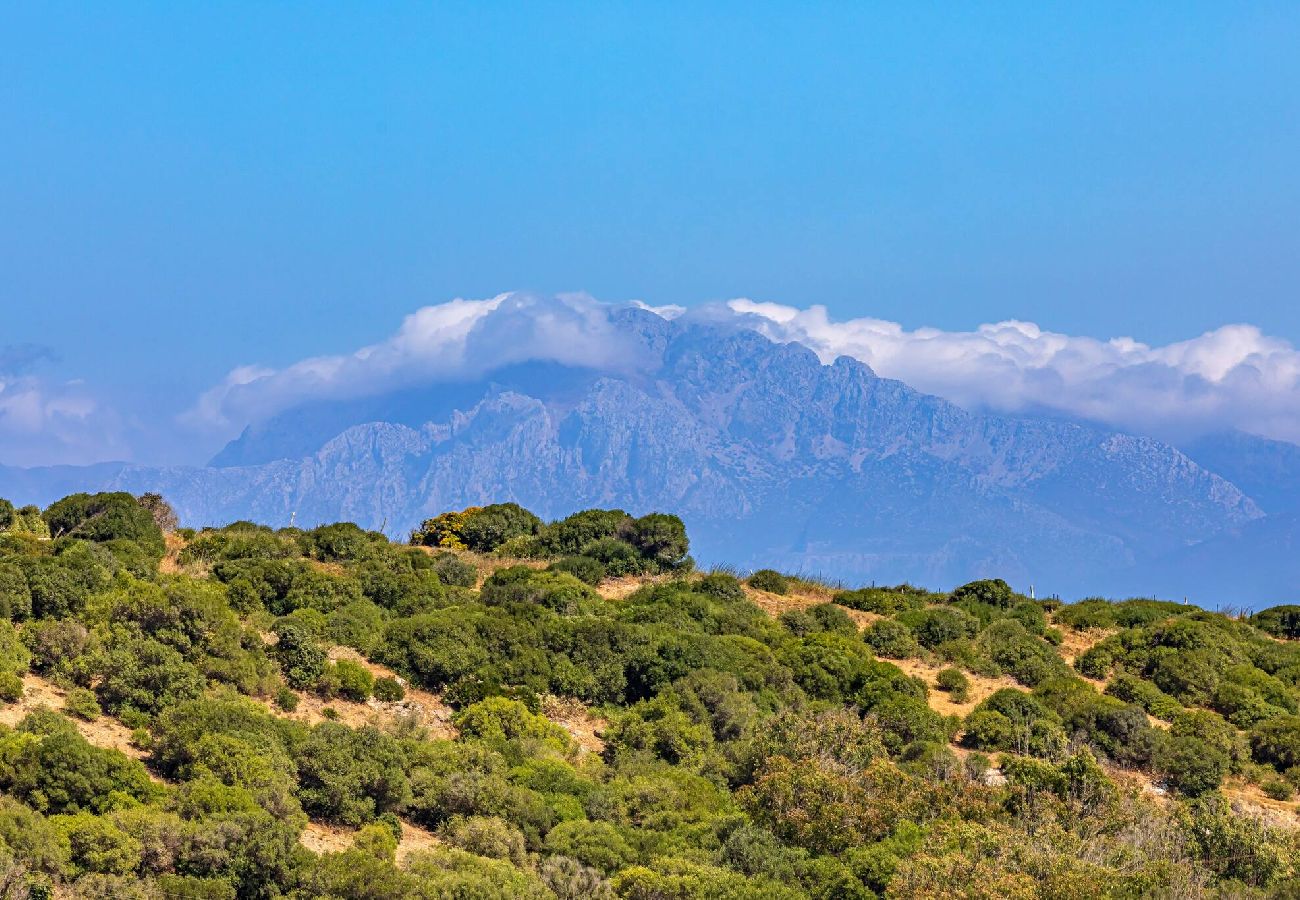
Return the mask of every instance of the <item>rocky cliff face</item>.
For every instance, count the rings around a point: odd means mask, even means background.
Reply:
[[[631,375],[520,365],[474,384],[444,385],[382,398],[302,408],[250,430],[205,468],[96,467],[79,487],[161,490],[191,525],[250,517],[276,525],[349,519],[399,535],[430,514],[470,504],[514,500],[548,517],[591,506],[621,506],[635,513],[656,509],[679,512],[690,526],[697,557],[708,562],[773,565],[861,582],[910,579],[939,587],[990,574],[1065,594],[1088,588],[1090,580],[1141,572],[1150,562],[1248,524],[1262,515],[1253,501],[1231,484],[1163,443],[1058,420],[977,415],[876,374],[847,357],[826,366],[801,345],[777,345],[752,332],[679,324],[629,309],[620,324],[644,346],[647,363]],[[0,471],[0,491],[39,501],[41,475]],[[75,477],[65,472],[49,481],[63,491]]]

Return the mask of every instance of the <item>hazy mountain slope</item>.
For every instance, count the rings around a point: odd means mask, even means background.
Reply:
[[[1300,513],[1300,446],[1234,431],[1207,436],[1188,443],[1183,449],[1197,463],[1231,481],[1252,498],[1266,513]]]
[[[827,366],[801,345],[776,345],[755,333],[668,322],[645,312],[624,311],[620,323],[643,346],[648,364],[629,375],[526,364],[476,382],[301,408],[249,430],[213,461],[256,463],[198,468],[99,467],[85,472],[84,485],[66,471],[0,472],[0,494],[44,502],[75,487],[164,491],[188,523],[252,518],[280,525],[350,519],[398,535],[431,514],[468,504],[515,500],[549,517],[593,505],[676,511],[688,521],[700,559],[745,565],[771,563],[859,581],[912,579],[941,586],[993,574],[1067,595],[1104,573],[1123,580],[1147,564],[1261,517],[1258,507],[1233,485],[1163,443],[1058,420],[977,415],[873,373],[866,365],[844,357]]]

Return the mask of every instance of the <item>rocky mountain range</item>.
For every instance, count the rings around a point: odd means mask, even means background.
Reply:
[[[1203,605],[1277,602],[1300,586],[1285,554],[1241,574],[1262,534],[1285,544],[1294,529],[1300,449],[1239,435],[1203,441],[1184,452],[1160,441],[1070,421],[976,413],[879,376],[847,356],[826,364],[799,344],[777,344],[747,329],[668,320],[636,308],[611,313],[611,321],[643,351],[637,367],[616,371],[537,363],[517,363],[472,380],[441,383],[365,398],[304,404],[249,428],[204,467],[161,467],[122,464],[38,469],[0,468],[0,495],[41,504],[76,489],[161,490],[187,524],[223,523],[240,518],[305,525],[343,519],[401,535],[430,514],[467,505],[514,500],[549,518],[594,505],[678,512],[688,523],[697,560],[746,567],[760,562],[855,583],[902,581],[943,587],[982,576],[999,576],[1039,593],[1190,594]]]

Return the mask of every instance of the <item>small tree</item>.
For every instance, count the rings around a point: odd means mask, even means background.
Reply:
[[[170,533],[176,531],[179,526],[178,517],[169,503],[159,493],[147,492],[139,497],[137,501],[142,508],[149,512],[155,523],[163,533]]]

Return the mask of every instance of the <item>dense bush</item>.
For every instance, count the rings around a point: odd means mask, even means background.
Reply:
[[[151,547],[161,556],[163,545],[162,533],[151,512],[127,492],[93,494],[73,494],[53,504],[42,515],[53,538],[72,537],[95,542],[105,542],[118,539],[132,541]]]
[[[777,571],[770,569],[760,569],[751,574],[747,580],[751,587],[780,595],[788,594],[791,586],[789,578]]]
[[[594,586],[599,585],[606,575],[605,565],[590,556],[570,556],[557,560],[550,565],[551,569],[572,575],[587,584]]]
[[[1300,639],[1300,605],[1284,605],[1266,609],[1254,614],[1251,618],[1251,623],[1261,630],[1278,637],[1290,639]]]
[[[920,647],[915,635],[907,625],[894,619],[882,619],[872,624],[866,631],[864,636],[867,643],[879,655],[892,658],[907,658],[918,654]]]

